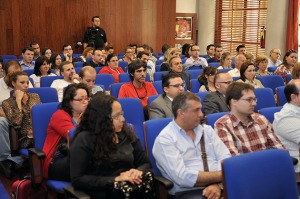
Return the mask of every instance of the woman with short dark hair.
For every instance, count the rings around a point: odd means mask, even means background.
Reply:
[[[237,80],[237,82],[241,82],[250,84],[256,88],[264,88],[264,87],[260,81],[261,80],[256,79],[256,74],[254,64],[248,61],[247,61],[243,63],[240,70],[240,74],[241,76],[239,80]]]
[[[34,73],[35,74],[30,75],[30,78],[32,78],[34,82],[34,87],[40,87],[40,78],[43,76],[57,76],[53,73],[51,73],[50,63],[49,59],[45,56],[41,56],[37,58],[35,62]]]

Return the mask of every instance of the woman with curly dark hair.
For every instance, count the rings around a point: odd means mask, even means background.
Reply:
[[[80,83],[78,84],[71,84],[65,89],[62,102],[59,107],[59,108],[52,116],[48,127],[47,134],[44,145],[43,150],[45,152],[46,156],[43,167],[43,177],[54,180],[70,181],[70,172],[68,158],[67,154],[63,153],[59,148],[67,143],[68,134],[69,130],[73,129],[80,123],[81,117],[87,106],[90,98],[89,97],[88,90],[85,84]]]
[[[202,73],[198,76],[198,80],[202,86],[199,88],[199,92],[214,91],[216,91],[216,89],[214,85],[214,79],[216,72],[217,74],[217,69],[215,67],[209,66],[204,68],[203,73]]]
[[[35,74],[30,75],[30,78],[32,78],[34,82],[34,87],[40,87],[40,78],[43,76],[57,76],[53,73],[51,73],[50,64],[50,62],[46,56],[41,56],[37,58],[35,62],[34,73]]]
[[[133,132],[127,127],[120,103],[112,96],[99,93],[92,98],[85,112],[79,125],[76,130],[75,136],[72,142],[70,150],[71,182],[73,186],[77,189],[83,190],[93,198],[118,198],[112,190],[112,186],[120,185],[119,182],[126,183],[130,185],[142,185],[142,175],[151,169],[151,164],[139,140]]]

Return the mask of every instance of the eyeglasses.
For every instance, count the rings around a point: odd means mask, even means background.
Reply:
[[[121,111],[121,112],[111,116],[112,119],[120,120],[122,116],[123,118],[124,116],[124,111]]]
[[[196,51],[200,52],[200,50],[196,49],[194,50],[190,50],[192,51]]]
[[[80,99],[73,99],[73,101],[77,101],[82,103],[86,101],[90,101],[90,97],[86,96]]]
[[[234,81],[226,81],[224,82],[215,82],[218,83],[223,83],[229,85]]]
[[[250,103],[254,102],[257,103],[257,98],[249,98],[245,99],[241,99],[239,100],[244,100]]]
[[[186,85],[187,84],[184,83],[180,84],[168,85],[176,88],[183,87],[183,89]]]

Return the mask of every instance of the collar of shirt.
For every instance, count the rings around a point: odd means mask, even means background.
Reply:
[[[196,126],[193,130],[196,136],[194,143],[195,144],[197,145],[200,141],[201,137],[203,133],[203,127],[199,124],[200,125]],[[190,136],[188,136],[184,129],[182,129],[176,122],[174,118],[172,122],[172,123],[175,129],[176,127],[178,133],[179,132],[183,137],[187,138],[187,137],[191,139]]]
[[[248,116],[249,120],[248,124],[243,124],[241,120],[239,120],[236,116],[231,113],[229,113],[230,121],[231,119],[233,127],[236,127],[240,124],[244,126],[248,127],[254,123],[256,121],[253,119],[253,115]]]
[[[173,98],[170,97],[166,95],[166,97],[168,97],[169,98],[171,102],[173,102]]]
[[[290,109],[288,110],[300,116],[300,107],[299,107],[295,105],[290,103],[286,103],[284,106],[288,109]]]

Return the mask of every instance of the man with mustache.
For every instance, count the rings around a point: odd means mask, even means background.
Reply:
[[[254,112],[254,108],[256,105],[257,99],[254,93],[254,88],[252,85],[240,82],[234,82],[228,86],[226,93],[226,102],[230,107],[230,113],[225,115],[215,122],[215,130],[218,134],[221,139],[228,148],[232,156],[238,155],[251,152],[269,149],[285,149],[281,142],[275,134],[273,130],[272,125],[264,116]]]

